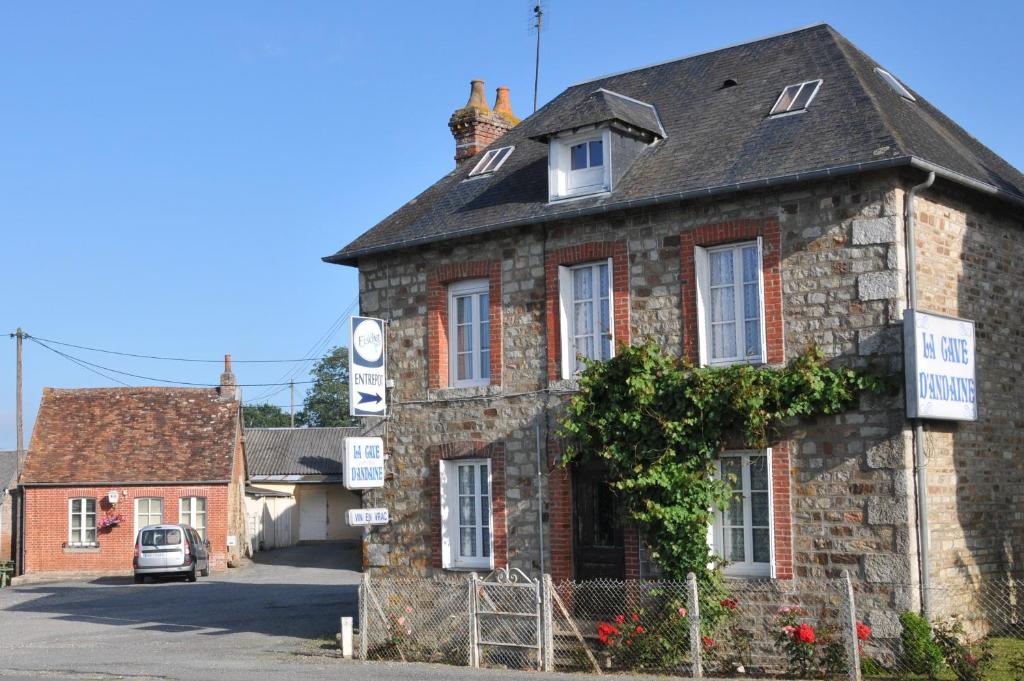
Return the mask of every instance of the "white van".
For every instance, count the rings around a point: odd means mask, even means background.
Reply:
[[[142,583],[147,575],[183,575],[191,582],[195,582],[198,575],[209,576],[209,541],[203,541],[197,532],[190,526],[181,524],[146,525],[139,531],[135,546],[133,563],[135,583]]]

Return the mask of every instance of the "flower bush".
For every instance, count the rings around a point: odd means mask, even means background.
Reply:
[[[973,642],[968,639],[960,621],[954,616],[951,620],[936,623],[933,629],[935,641],[942,652],[946,663],[958,681],[981,681],[986,678],[986,673],[993,660],[991,645],[988,641]]]
[[[799,678],[807,678],[819,675],[826,678],[844,675],[848,661],[846,648],[841,636],[831,629],[824,627],[817,629],[810,623],[802,620],[808,618],[808,612],[799,606],[783,606],[776,612],[776,623],[779,629],[776,635],[776,642],[788,659],[790,673]],[[867,641],[871,635],[871,627],[861,622],[856,622],[856,635],[859,642]]]
[[[99,519],[98,524],[98,528],[101,530],[106,530],[117,526],[125,520],[122,514],[110,514],[112,515],[107,515]]]
[[[601,621],[596,626],[598,640],[617,666],[630,669],[673,669],[685,660],[688,650],[688,626],[687,609],[671,602],[653,612],[641,609],[628,615],[618,613],[611,622]]]

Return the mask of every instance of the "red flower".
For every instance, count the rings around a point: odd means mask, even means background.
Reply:
[[[720,605],[730,610],[736,610],[738,607],[738,603],[735,599],[731,598],[725,598],[720,601]]]
[[[615,616],[615,620],[616,624],[623,624],[625,621],[625,616],[620,614]]]
[[[638,614],[634,613],[631,617],[633,622],[638,622],[640,621],[640,617]]]
[[[702,642],[704,647],[709,648],[713,647],[715,644],[715,640],[708,636],[702,636]]]
[[[625,645],[630,646],[632,645],[632,640],[627,639],[625,642]]]
[[[858,621],[856,624],[856,634],[857,638],[861,641],[866,641],[870,637],[872,632],[871,628],[867,625]]]
[[[614,645],[614,636],[620,635],[620,631],[614,626],[606,622],[600,622],[597,627],[598,638],[601,643],[607,645]]]
[[[795,634],[796,640],[802,643],[813,644],[816,640],[814,628],[808,624],[800,624],[797,628]]]
[[[637,625],[635,629],[635,633],[641,634],[645,633],[645,630],[643,626],[639,625]]]

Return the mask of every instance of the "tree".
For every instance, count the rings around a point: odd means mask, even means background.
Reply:
[[[315,365],[311,373],[314,381],[306,393],[302,415],[305,424],[314,427],[354,426],[356,422],[349,414],[349,372],[347,348],[339,346],[335,348]]]
[[[243,406],[243,418],[245,427],[249,428],[254,427],[287,427],[291,425],[290,416],[277,406],[270,404],[257,404]],[[299,413],[296,416],[296,423],[299,424]]]

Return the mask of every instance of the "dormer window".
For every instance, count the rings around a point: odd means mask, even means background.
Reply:
[[[513,145],[496,149],[492,149],[485,152],[480,160],[469,174],[469,177],[474,177],[482,175],[494,173],[500,168],[510,155],[514,149]]]
[[[612,160],[607,152],[610,146],[610,131],[605,129],[565,136],[558,136],[550,139],[550,199],[555,200],[587,195],[611,190],[611,177],[610,168]]]
[[[787,86],[779,96],[771,110],[768,116],[775,116],[803,112],[809,105],[817,93],[822,83],[820,79]]]

